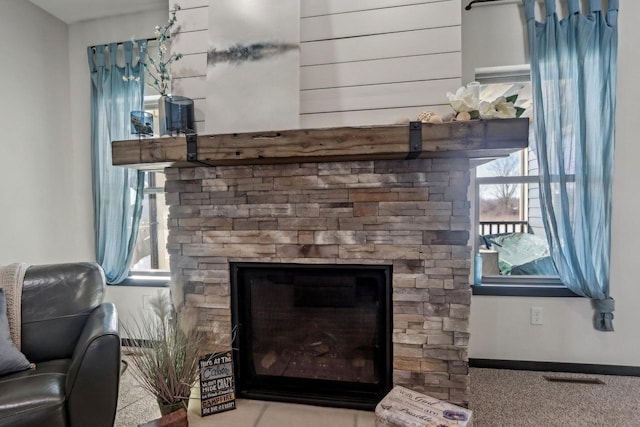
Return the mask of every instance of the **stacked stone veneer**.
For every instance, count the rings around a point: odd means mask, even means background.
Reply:
[[[222,336],[228,336],[231,326],[229,261],[344,264],[384,264],[393,266],[393,382],[455,403],[466,404],[470,398],[467,356],[470,295],[469,281],[470,249],[467,245],[470,220],[467,190],[469,182],[469,163],[465,158],[434,159],[182,168],[166,168],[166,195],[169,206],[169,249],[173,281],[185,303],[182,310],[196,312],[200,326],[211,333],[211,346]]]

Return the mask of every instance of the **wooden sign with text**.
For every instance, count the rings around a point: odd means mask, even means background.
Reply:
[[[227,351],[229,352],[209,354],[199,360],[200,376],[201,408],[201,415],[204,416],[235,409],[236,405],[235,400],[235,386],[234,381],[232,351]]]

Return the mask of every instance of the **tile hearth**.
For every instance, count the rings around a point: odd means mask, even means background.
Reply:
[[[329,425],[337,427],[373,427],[375,416],[373,412],[333,408],[326,408],[302,405],[241,399],[237,401],[237,409],[205,417],[200,416],[199,390],[195,386],[188,410],[189,423],[190,427],[279,427],[292,426],[325,427]],[[142,389],[132,376],[128,368],[121,378],[118,405],[114,427],[131,427],[159,418],[160,414],[156,400]]]

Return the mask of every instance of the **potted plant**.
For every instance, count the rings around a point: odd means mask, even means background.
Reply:
[[[167,295],[159,293],[156,297],[151,298],[149,302],[150,313],[141,313],[139,318],[121,326],[132,342],[133,350],[128,357],[133,377],[140,383],[142,387],[156,398],[163,416],[187,406],[192,386],[199,376],[199,349],[203,336],[195,327],[187,327],[178,322],[177,314]]]
[[[158,100],[158,112],[159,116],[158,131],[160,136],[167,134],[166,113],[166,103],[171,101],[171,97],[169,94],[172,75],[171,69],[173,63],[183,58],[183,54],[171,52],[170,45],[170,37],[174,27],[177,22],[177,12],[182,8],[177,4],[175,4],[167,24],[155,27],[155,55],[150,55],[146,48],[148,46],[145,41],[143,51],[140,55],[139,60],[145,70],[148,80],[146,83],[147,86],[157,91],[160,96]],[[128,81],[132,80],[139,81],[141,78],[130,75],[121,77],[123,80]]]
[[[171,67],[174,62],[182,59],[183,55],[179,53],[172,53],[169,46],[170,34],[177,21],[176,13],[181,9],[179,5],[175,4],[171,12],[171,16],[167,24],[155,27],[155,36],[157,43],[156,49],[157,55],[156,59],[152,56],[148,54],[141,58],[141,62],[150,78],[150,81],[146,84],[157,91],[161,95],[158,101],[159,115],[159,135],[162,136],[167,133],[166,114],[167,102],[172,101],[169,95],[170,83],[172,76]]]

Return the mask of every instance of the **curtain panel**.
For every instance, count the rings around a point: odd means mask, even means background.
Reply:
[[[551,254],[563,284],[576,293],[594,299],[596,308],[595,325],[597,330],[612,331],[614,302],[609,293],[611,222],[611,202],[614,146],[618,0],[608,0],[608,11],[602,11],[602,0],[588,0],[589,10],[581,12],[579,0],[566,0],[567,16],[561,19],[557,17],[555,0],[545,0],[546,17],[543,23],[535,20],[535,0],[523,0],[531,59],[531,70],[534,106],[534,121],[535,147],[540,169],[540,196],[543,217]]]
[[[144,172],[112,166],[111,141],[130,138],[130,112],[134,110],[143,110],[144,68],[140,62],[134,63],[134,42],[129,41],[121,44],[100,45],[87,48],[91,81],[91,134],[95,245],[97,262],[103,267],[108,283],[118,284],[128,276],[141,215],[144,179]],[[135,57],[144,57],[146,50],[146,41],[138,41],[137,45],[138,53]]]

